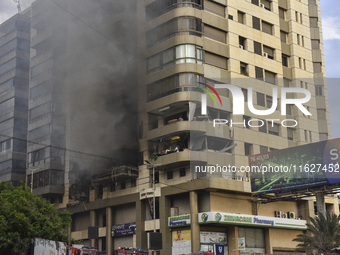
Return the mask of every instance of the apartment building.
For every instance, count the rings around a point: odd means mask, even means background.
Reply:
[[[27,184],[31,183],[32,171],[34,193],[51,199],[58,208],[66,208],[73,214],[71,237],[103,250],[108,254],[122,246],[147,248],[147,233],[155,230],[162,233],[162,254],[183,254],[211,250],[214,244],[219,244],[225,254],[250,254],[295,253],[297,244],[291,241],[306,228],[306,220],[315,214],[313,198],[263,204],[257,203],[251,192],[250,175],[239,171],[242,166],[249,165],[247,156],[323,140],[330,138],[329,118],[321,26],[320,1],[301,0],[187,0],[154,0],[123,2],[106,2],[89,8],[84,1],[38,1],[32,5],[31,75],[30,87]],[[283,88],[302,88],[311,92],[311,98],[305,105],[311,115],[305,115],[298,107],[287,105],[286,116],[281,115],[281,96],[277,99],[272,89],[277,89],[280,94]],[[237,107],[232,92],[225,88],[214,88],[215,84],[231,84],[238,87],[246,102],[251,101],[256,110],[265,110],[277,106],[269,116],[260,117],[246,106],[243,114],[234,114]],[[236,171],[218,172],[197,171],[215,165],[235,167]],[[326,197],[327,210],[339,213],[337,198]],[[228,120],[228,124],[214,127],[214,119]],[[298,124],[288,126],[289,119]]]
[[[30,21],[29,12],[25,12],[20,14],[17,14],[0,25],[0,131],[1,135],[0,140],[0,181],[9,181],[16,185],[21,181],[25,181],[26,155],[27,119],[28,96],[27,95],[28,90],[29,70],[30,33]]]

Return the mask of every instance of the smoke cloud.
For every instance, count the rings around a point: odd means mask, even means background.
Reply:
[[[75,182],[76,187],[84,187],[79,181],[87,182],[92,175],[113,166],[123,165],[130,165],[137,166],[138,144],[137,130],[138,126],[137,95],[137,78],[136,14],[136,1],[116,0],[102,0],[98,1],[88,0],[46,0],[49,7],[48,17],[51,25],[53,35],[52,46],[54,56],[53,109],[56,116],[55,120],[53,134],[58,142],[58,146],[66,148],[66,153],[70,170],[70,183]]]

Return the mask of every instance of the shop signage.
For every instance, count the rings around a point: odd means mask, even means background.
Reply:
[[[112,237],[116,236],[131,235],[135,234],[136,232],[135,233],[136,226],[136,222],[132,222],[134,223],[130,223],[115,225],[113,225],[111,230],[112,236]]]
[[[168,225],[170,228],[173,227],[178,227],[190,225],[191,221],[190,220],[190,214],[186,214],[188,215],[184,215],[169,217],[168,220]]]
[[[245,250],[245,239],[243,236],[242,238],[238,238],[238,250]]]
[[[262,216],[252,215],[239,214],[218,212],[204,212],[198,214],[198,219],[200,224],[207,223],[216,223],[237,225],[256,226],[279,228],[291,229],[306,230],[306,221],[304,220],[288,219]]]

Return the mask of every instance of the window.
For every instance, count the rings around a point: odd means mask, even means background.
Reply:
[[[179,176],[182,177],[184,177],[186,174],[186,169],[185,168],[181,168],[179,172]]]
[[[226,43],[226,32],[215,28],[208,25],[204,25],[204,36],[211,39],[224,43]]]
[[[132,179],[131,182],[131,187],[136,187],[136,179]]]
[[[253,15],[252,21],[253,19],[253,28],[259,30],[261,30],[261,26],[260,19],[254,16]]]
[[[173,179],[173,172],[171,171],[167,171],[167,178],[168,180]]]
[[[287,139],[291,141],[295,140],[294,139],[294,129],[290,128],[287,128]]]
[[[274,59],[274,55],[275,49],[267,46],[263,45],[263,49],[264,55],[270,59]]]
[[[155,172],[155,183],[159,183],[159,172]]]
[[[286,14],[288,12],[284,9],[280,7],[279,8],[279,17],[284,20],[286,20]]]
[[[256,79],[261,80],[263,80],[263,69],[259,67],[255,67],[255,71]]]
[[[301,35],[297,34],[297,43],[299,46],[301,42],[300,41],[300,36]]]
[[[246,48],[247,50],[246,43],[246,38],[239,36],[239,46],[240,48],[245,50]]]
[[[265,33],[272,35],[273,33],[273,25],[267,22],[263,21],[262,22],[262,31]]]
[[[233,20],[233,15],[230,15],[229,13],[228,18],[228,19]]]
[[[279,136],[280,134],[280,125],[276,123],[270,123],[270,125],[268,125],[268,133],[274,135]]]
[[[321,85],[316,85],[315,88],[315,92],[316,96],[324,96],[324,87]]]
[[[261,6],[265,9],[269,11],[271,11],[271,1],[267,0],[261,0]]]
[[[225,17],[225,6],[222,5],[215,2],[210,1],[206,0],[204,3],[204,8],[205,10],[215,14],[222,17]]]
[[[198,82],[204,82],[203,77],[197,74],[191,73],[180,73],[182,74],[177,74],[163,79],[153,83],[147,86],[148,100],[149,101],[168,95],[168,94],[180,91],[185,91],[188,85],[196,86]],[[152,118],[149,122],[150,128],[154,129],[158,127],[158,119],[153,115]]]
[[[175,47],[166,50],[162,52],[148,58],[147,61],[147,69],[149,73],[158,71],[173,65],[175,64],[188,63],[194,63],[202,65],[203,63],[203,52],[202,47],[190,44],[185,44],[183,45],[179,45]]]
[[[210,65],[214,66],[224,69],[228,70],[227,69],[227,58],[225,57],[220,56],[209,52],[205,52],[205,63]]]
[[[260,153],[262,154],[263,153],[267,153],[269,149],[267,146],[264,146],[260,145]]]
[[[245,13],[238,11],[238,22],[242,24],[245,24]]]
[[[173,37],[173,36],[186,34],[201,37],[202,35],[202,21],[199,19],[191,17],[178,17],[160,25],[146,32],[146,41],[147,47],[151,47],[156,43],[169,38]]]
[[[259,0],[251,0],[252,4],[259,6]]]
[[[245,242],[246,248],[265,248],[265,238],[264,229],[248,228],[241,228],[240,226],[239,231],[239,237],[243,237],[245,238]]]
[[[289,60],[288,62],[289,56],[288,55],[282,54],[282,65],[286,67],[288,67],[288,66]]]
[[[198,9],[202,9],[202,0],[190,0],[186,1],[178,0],[158,0],[146,6],[146,16],[147,20],[151,20],[163,14],[176,8],[187,7],[195,8]]]
[[[291,80],[286,78],[283,78],[284,87],[291,87]]]
[[[10,139],[5,141],[4,141],[0,143],[0,153],[6,153],[4,152],[8,151],[12,149],[12,139]]]
[[[288,33],[284,32],[285,31],[280,31],[280,34],[281,42],[286,43],[287,43],[288,39]]]
[[[265,100],[265,95],[262,93],[256,92],[257,98],[257,105],[261,106],[266,107]]]
[[[299,14],[296,10],[295,12],[295,18],[296,22],[299,22]]]
[[[292,105],[288,105],[287,103],[286,108],[286,114],[288,115],[292,115]]]
[[[244,97],[245,102],[248,102],[248,90],[243,88],[240,90],[242,90]]]
[[[258,42],[254,41],[254,53],[262,56],[262,44]]]
[[[248,64],[241,62],[240,63],[240,73],[243,75],[247,76],[249,75],[248,72]]]
[[[251,155],[252,153],[252,146],[253,148],[252,144],[246,143],[244,143],[244,146],[245,156]]]
[[[265,82],[273,84],[276,84],[276,74],[272,72],[265,70]]]

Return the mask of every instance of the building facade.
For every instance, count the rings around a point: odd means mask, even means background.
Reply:
[[[251,193],[250,175],[239,170],[249,164],[247,156],[329,139],[330,127],[321,25],[320,2],[313,0],[190,0],[105,1],[95,5],[92,1],[63,1],[37,0],[32,5],[27,161],[27,185],[33,184],[33,193],[50,199],[60,209],[67,208],[72,214],[71,237],[111,254],[121,246],[147,248],[147,233],[155,231],[162,233],[162,254],[185,254],[212,250],[215,243],[220,246],[224,254],[283,254],[296,253],[296,243],[291,240],[305,230],[308,217],[316,214],[314,197],[290,201],[281,201],[265,204],[259,203]],[[282,104],[281,90],[298,88],[308,90],[312,96],[304,105],[311,115],[306,115],[296,106]],[[236,92],[223,88],[214,88],[216,84],[233,84],[246,103],[243,114],[236,114]],[[326,200],[326,210],[339,213],[338,200],[330,195]],[[214,172],[203,170],[216,165],[232,167],[236,171]],[[254,111],[273,109],[269,115],[258,116]],[[294,100],[302,96],[291,93],[287,97]],[[213,126],[216,119],[220,119],[224,125]]]
[[[18,185],[20,181],[25,181],[26,157],[27,116],[28,98],[27,94],[28,90],[29,76],[30,32],[30,22],[29,11],[16,15],[6,21],[0,25],[0,115],[0,131],[1,135],[0,140],[0,146],[1,150],[0,157],[0,181],[10,181],[14,184]]]
[[[99,190],[94,189],[89,203],[68,208],[73,214],[72,238],[88,239],[88,225],[98,227],[98,239],[91,239],[91,245],[96,244],[108,254],[122,246],[147,247],[147,233],[156,230],[162,233],[163,239],[161,254],[179,254],[211,250],[214,244],[222,245],[225,254],[273,254],[287,254],[296,252],[296,244],[292,240],[305,229],[306,219],[316,214],[314,198],[261,204],[251,197],[250,175],[241,172],[211,173],[195,171],[208,166],[234,166],[238,169],[248,164],[248,155],[256,154],[305,144],[330,138],[329,118],[321,26],[320,1],[294,0],[254,0],[250,1],[228,0],[208,0],[178,1],[151,0],[138,3],[138,42],[140,57],[138,73],[139,143],[139,175],[137,181],[123,178],[113,183],[104,185],[102,199],[96,199]],[[278,106],[274,112],[261,119],[246,107],[243,115],[233,114],[235,107],[231,93],[226,89],[217,89],[220,99],[215,96],[216,102],[208,96],[206,106],[202,105],[202,88],[211,91],[207,85],[222,84],[234,84],[242,89],[246,101],[252,99],[255,109],[262,110],[270,108],[275,104],[274,87],[280,92],[283,88],[302,88],[311,92],[311,98],[305,106],[311,115],[304,115],[296,106],[287,105],[286,116],[281,116],[280,95]],[[326,209],[339,213],[336,199],[331,196],[326,198]],[[229,124],[218,127],[213,126],[213,119],[229,120]],[[297,121],[297,126],[280,125],[286,118]],[[154,219],[153,197],[154,193],[156,197]],[[248,98],[249,86],[254,90]],[[153,180],[156,184],[155,192],[152,186]],[[265,119],[276,119],[272,123]],[[206,107],[207,114],[201,111]]]

